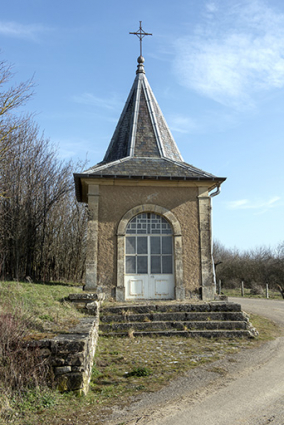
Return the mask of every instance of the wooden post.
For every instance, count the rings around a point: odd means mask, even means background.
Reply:
[[[218,295],[221,295],[221,281],[219,278],[218,285]]]
[[[270,285],[266,284],[266,297],[268,300],[269,296],[269,286]]]
[[[241,295],[243,298],[244,294],[244,282],[242,279],[241,284]]]

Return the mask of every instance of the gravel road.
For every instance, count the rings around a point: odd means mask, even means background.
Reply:
[[[247,349],[218,361],[189,371],[186,376],[177,379],[161,390],[156,393],[145,394],[139,399],[135,398],[123,411],[118,405],[107,421],[109,425],[125,424],[130,425],[225,425],[284,425],[284,301],[277,301],[262,299],[249,299],[233,298],[229,300],[241,303],[243,311],[259,314],[275,321],[283,328],[283,333],[275,340],[267,343],[256,349]]]

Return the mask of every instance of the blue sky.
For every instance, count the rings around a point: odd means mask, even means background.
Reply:
[[[59,0],[10,0],[1,5],[0,26],[0,40],[1,58],[14,65],[14,83],[26,80],[33,76],[36,85],[34,98],[24,108],[35,113],[35,119],[46,136],[57,146],[59,157],[65,160],[88,160],[88,167],[102,160],[135,76],[137,58],[139,54],[139,39],[128,33],[138,30],[141,19],[144,31],[153,33],[152,37],[145,37],[143,44],[146,75],[185,161],[220,177],[227,177],[220,195],[213,199],[213,236],[228,248],[251,249],[261,246],[274,247],[284,240],[284,199],[283,195],[284,177],[284,117],[284,2],[279,0],[262,1],[258,0],[145,0],[138,2],[131,0]]]

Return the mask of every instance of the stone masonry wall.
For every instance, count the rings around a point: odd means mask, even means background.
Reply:
[[[116,285],[117,228],[118,224],[125,213],[135,206],[149,203],[158,205],[172,211],[180,223],[183,240],[183,261],[184,283],[186,297],[190,297],[192,293],[196,293],[201,285],[199,234],[199,226],[197,196],[197,189],[193,187],[174,187],[162,186],[157,184],[157,186],[122,186],[100,185],[99,208],[98,214],[99,218],[97,270],[97,280],[98,290],[108,291],[108,296],[114,296],[114,289]]]
[[[60,391],[74,391],[82,395],[86,395],[88,391],[92,370],[94,354],[95,354],[98,337],[99,317],[99,303],[95,301],[97,308],[93,308],[92,314],[95,314],[95,317],[91,317],[83,318],[78,325],[73,328],[66,334],[61,334],[52,339],[46,339],[29,343],[29,345],[40,347],[41,356],[49,361],[52,367],[56,384]]]

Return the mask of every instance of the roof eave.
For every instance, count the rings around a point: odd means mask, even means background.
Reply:
[[[148,176],[143,175],[139,176],[140,175],[118,175],[102,174],[104,173],[99,174],[95,174],[79,173],[81,174],[74,173],[75,187],[76,197],[78,202],[82,202],[82,188],[81,179],[99,179],[97,180],[106,179],[114,179],[129,180],[133,179],[140,180],[164,180],[174,181],[172,180],[179,181],[201,181],[199,182],[205,181],[214,183],[210,186],[210,190],[212,190],[219,185],[223,183],[226,179],[225,177],[209,176],[156,176],[146,175]]]

